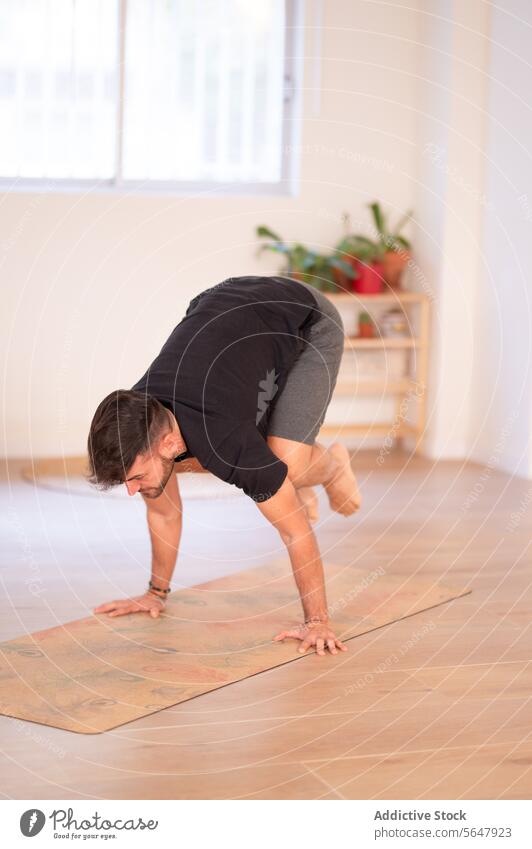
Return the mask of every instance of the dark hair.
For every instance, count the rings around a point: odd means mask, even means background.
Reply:
[[[87,480],[101,490],[106,490],[125,481],[126,475],[138,455],[146,453],[170,427],[169,411],[156,398],[139,391],[119,389],[112,392],[102,400],[95,412],[90,428],[87,445],[89,461]]]

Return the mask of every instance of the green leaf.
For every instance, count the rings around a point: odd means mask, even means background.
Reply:
[[[308,259],[309,251],[302,244],[295,244],[290,251],[291,262],[295,270],[305,270],[308,266]]]
[[[352,258],[358,259],[365,262],[370,262],[382,255],[382,249],[380,244],[364,236],[355,233],[353,236],[348,237],[341,242],[337,249],[340,252]]]
[[[336,269],[340,271],[346,275],[350,279],[355,279],[357,275],[352,265],[343,259],[336,257],[332,257],[330,260],[331,267]]]
[[[266,250],[286,255],[290,255],[290,250],[287,246],[282,243],[275,243],[271,244],[264,244],[259,247],[259,253]]]
[[[386,234],[386,226],[384,216],[378,202],[374,202],[368,205],[372,212],[373,218],[375,225],[377,231],[382,239]]]
[[[407,250],[411,250],[411,243],[405,238],[401,236],[395,234],[394,238],[394,242],[399,246]]]
[[[399,221],[395,228],[395,230],[393,235],[397,238],[399,235],[401,230],[411,218],[413,213],[412,210],[408,210],[402,217]]]
[[[265,226],[261,225],[256,228],[256,236],[263,238],[269,238],[276,242],[282,243],[283,239],[270,229]]]

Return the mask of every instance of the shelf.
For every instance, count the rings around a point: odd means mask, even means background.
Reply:
[[[345,425],[337,424],[323,425],[319,434],[325,436],[329,434],[341,434],[345,436],[387,436],[393,432],[394,437],[403,437],[407,436],[418,437],[418,430],[415,426],[404,423],[398,425],[393,423],[369,423],[367,424],[351,424]]]
[[[404,366],[407,371],[392,378],[375,372],[372,380],[371,373],[364,379],[350,369],[343,373],[335,388],[335,397],[352,399],[372,395],[385,395],[394,401],[395,406],[401,403],[401,396],[407,396],[418,385],[425,387],[428,375],[428,354],[429,350],[431,299],[425,292],[387,289],[374,295],[343,291],[324,293],[334,305],[349,310],[355,317],[357,312],[366,311],[372,314],[372,306],[376,316],[380,313],[379,307],[394,306],[408,316],[415,311],[417,320],[415,335],[397,337],[381,336],[374,338],[363,338],[353,335],[346,335],[344,339],[344,358],[353,364],[353,357],[347,353],[357,356],[360,351],[377,352],[392,360],[392,351],[412,353],[416,356],[396,355],[401,359],[405,358]],[[424,391],[416,400],[415,416],[410,417],[415,423],[406,423],[400,421],[356,424],[348,421],[342,424],[324,424],[320,431],[324,438],[328,436],[347,437],[381,437],[394,441],[408,436],[415,441],[414,452],[422,451],[426,417],[426,395]]]
[[[351,382],[343,381],[337,383],[334,391],[334,395],[343,396],[352,396],[354,397],[365,394],[391,394],[407,392],[415,386],[415,382],[410,378],[397,378],[399,379],[384,381],[382,379],[372,381],[368,380],[352,381]]]
[[[414,337],[389,337],[361,338],[353,336],[346,336],[344,342],[344,349],[349,350],[355,348],[369,348],[367,349],[392,348],[400,349],[420,347],[420,340]]]
[[[386,292],[372,295],[368,295],[355,292],[329,293],[324,293],[329,299],[335,303],[351,303],[356,304],[357,301],[368,303],[421,303],[428,300],[427,296],[423,293],[399,290],[395,292]]]

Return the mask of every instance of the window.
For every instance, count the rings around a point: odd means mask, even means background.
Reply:
[[[1,0],[0,11],[0,177],[24,182],[53,181],[55,186],[84,183],[115,187],[242,187],[287,190],[290,135],[294,125],[293,69],[295,0]]]

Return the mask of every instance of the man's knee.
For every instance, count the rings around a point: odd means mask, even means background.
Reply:
[[[268,436],[267,441],[270,448],[277,457],[287,464],[288,470],[288,478],[296,485],[299,478],[303,476],[308,470],[312,451],[312,446],[305,443],[301,443],[274,436]]]

